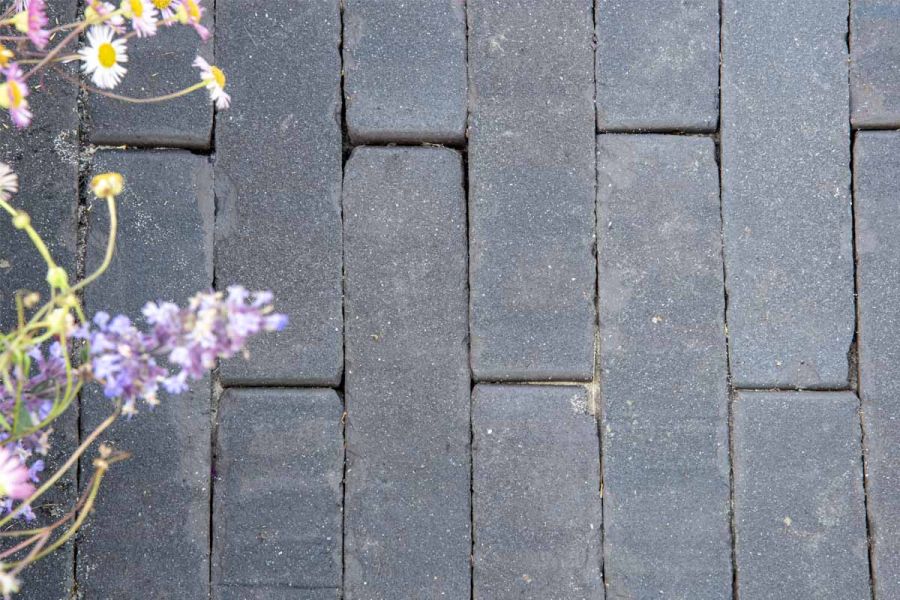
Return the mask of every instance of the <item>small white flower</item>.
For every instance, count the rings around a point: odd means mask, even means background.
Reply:
[[[217,67],[209,64],[206,60],[198,55],[192,65],[201,70],[201,79],[205,83],[211,99],[219,110],[227,109],[230,105],[231,97],[224,90],[226,79],[224,72]]]
[[[87,74],[91,74],[91,79],[97,87],[105,89],[112,89],[119,83],[127,70],[120,64],[128,61],[126,45],[124,39],[114,39],[114,31],[108,25],[91,26],[87,34],[88,46],[80,49],[77,53],[83,62],[82,71]]]
[[[19,591],[21,583],[14,575],[8,573],[4,570],[0,570],[0,594],[7,599],[11,598],[13,594]]]
[[[4,200],[8,200],[12,194],[18,191],[18,177],[7,164],[0,162],[0,199]]]
[[[148,0],[122,0],[121,7],[124,15],[131,20],[132,26],[138,37],[152,36],[156,34],[157,30],[157,11],[153,4]]]

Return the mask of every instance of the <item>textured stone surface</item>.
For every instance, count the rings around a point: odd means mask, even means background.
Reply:
[[[850,36],[851,58],[850,66],[851,86],[851,118],[855,127],[900,127],[900,37],[900,0],[852,0],[851,5]]]
[[[344,30],[343,49],[347,127],[352,142],[463,142],[466,122],[466,33],[464,0],[408,0],[402,3],[391,0],[347,0],[343,14]]]
[[[733,382],[736,387],[842,388],[848,386],[848,354],[854,331],[853,272],[851,238],[848,95],[846,34],[848,5],[845,0],[761,1],[751,3],[723,0],[722,143],[722,197],[728,297],[728,314]]]
[[[469,23],[470,111],[469,176],[472,367],[477,380],[589,380],[592,372],[595,271],[593,241],[595,164],[594,159],[593,53],[591,44],[593,15],[591,0],[471,0],[467,6]]]
[[[35,228],[42,236],[54,258],[74,278],[75,266],[78,190],[78,139],[77,88],[51,73],[42,78],[42,92],[33,91],[29,99],[35,119],[28,129],[18,130],[13,127],[5,110],[0,115],[0,160],[13,168],[19,177],[20,192],[11,199],[12,205],[27,211]],[[5,210],[0,217],[0,330],[6,331],[15,325],[15,291],[22,289],[36,291],[47,297],[45,278],[47,267],[24,232],[14,229]],[[18,600],[68,600],[73,584],[73,551],[70,543],[22,573],[23,591],[16,596]],[[62,479],[61,485],[42,499],[34,509],[42,525],[60,518],[77,499],[74,471]],[[53,472],[77,444],[77,413],[73,411],[57,422],[53,452],[47,460],[47,472]],[[73,21],[79,3],[75,0],[47,0],[47,10],[52,26]]]
[[[237,282],[253,289],[272,289],[279,309],[292,320],[285,331],[250,342],[251,361],[226,361],[221,367],[222,384],[270,384],[337,385],[341,380],[342,363],[340,190],[341,186],[340,75],[340,18],[337,0],[274,3],[263,0],[218,0],[216,60],[239,75],[230,87],[234,105],[216,118],[216,191],[220,211],[217,222],[217,283],[223,287]],[[262,69],[260,59],[278,57]],[[252,14],[253,26],[248,28],[246,20]]]
[[[849,392],[739,392],[734,403],[734,500],[736,539],[737,589],[740,598],[816,600],[823,598],[866,600],[870,597],[858,403],[855,395]]]
[[[214,111],[205,89],[183,97],[160,103],[132,104],[94,94],[86,95],[86,109],[88,138],[93,144],[205,149],[210,147]],[[155,37],[144,39],[131,39],[128,48],[128,71],[114,93],[137,98],[148,98],[178,91],[196,83],[200,80],[199,70],[190,65],[198,54],[214,64],[212,38],[204,43],[192,27],[176,25],[169,27],[160,27]],[[201,23],[212,32],[214,23],[213,2],[206,2]],[[226,74],[231,74],[226,66]]]
[[[341,592],[340,588],[303,588],[256,586],[214,586],[212,600],[341,600]]]
[[[900,288],[897,275],[900,270],[900,241],[896,238],[900,227],[900,206],[897,195],[900,166],[900,132],[864,132],[858,134],[854,148],[854,199],[856,226],[859,326],[858,338],[860,389],[864,417],[868,482],[868,503],[873,550],[874,578],[877,598],[900,597],[900,498],[897,493],[900,482],[900,430],[896,427],[900,419],[900,319],[894,309]]]
[[[472,415],[473,445],[474,598],[487,600],[507,598],[538,599],[603,599],[604,591],[601,575],[601,514],[599,449],[595,417],[587,413],[588,395],[582,386],[498,386],[481,384],[474,389]]]
[[[598,182],[600,349],[604,468],[604,576],[610,598],[725,598],[731,593],[727,379],[718,176],[713,140],[703,137],[647,135],[602,135],[598,137]]]
[[[213,509],[213,585],[219,599],[226,600],[241,598],[329,598],[328,592],[341,585],[341,513],[343,462],[342,403],[333,389],[232,389],[225,392],[220,400],[215,489]],[[271,593],[266,588],[294,588]]]
[[[87,598],[207,597],[209,592],[210,381],[206,378],[191,385],[189,392],[179,397],[162,397],[160,406],[151,411],[145,406],[137,406],[142,413],[130,420],[119,421],[102,436],[105,441],[133,454],[132,459],[114,466],[105,480],[95,509],[78,542],[78,590]],[[102,151],[94,156],[93,172],[117,171],[123,174],[127,186],[118,201],[119,229],[115,258],[105,275],[87,288],[85,302],[89,314],[103,309],[113,314],[122,313],[141,323],[141,309],[147,301],[173,301],[183,304],[197,291],[211,288],[214,205],[211,168],[207,158],[180,151]],[[102,261],[108,237],[108,213],[104,203],[93,201],[86,265],[91,273]],[[82,437],[87,436],[113,409],[100,388],[92,385],[82,396]],[[92,470],[89,461],[84,461],[81,482],[85,485]]]
[[[358,600],[373,598],[468,598],[470,583],[470,465],[469,376],[467,358],[466,221],[461,158],[455,151],[436,148],[362,148],[355,149],[345,168],[344,195],[347,355],[345,390],[348,415],[345,526],[345,599]]]
[[[597,36],[597,109],[598,125],[601,130],[662,130],[711,131],[716,129],[718,119],[719,47],[719,0],[596,0]]]

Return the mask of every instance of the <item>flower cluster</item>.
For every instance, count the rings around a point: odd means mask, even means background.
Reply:
[[[0,39],[18,43],[16,52],[0,43],[0,74],[3,78],[0,88],[0,107],[9,111],[12,122],[18,127],[27,127],[33,118],[28,101],[29,91],[27,81],[33,73],[45,68],[52,68],[56,63],[80,60],[81,70],[95,87],[79,84],[88,91],[106,95],[121,82],[127,71],[129,39],[155,36],[161,27],[191,26],[204,42],[209,38],[209,30],[201,23],[205,10],[200,0],[122,0],[118,6],[104,0],[88,0],[82,20],[50,28],[44,0],[16,0],[15,6],[6,12],[14,15],[0,21]],[[222,70],[198,56],[192,65],[200,71],[200,81],[181,90],[153,98],[133,99],[115,95],[119,100],[162,101],[207,88],[211,100],[220,110],[230,107],[230,96],[225,91],[226,78]],[[77,43],[81,32],[85,32],[86,44],[73,53],[62,52],[71,45]],[[30,71],[25,72],[15,60],[17,54],[22,55],[22,63],[36,63]],[[50,44],[55,36],[65,34],[56,45]],[[16,35],[5,35],[4,27],[11,28]],[[25,48],[29,42],[34,48]]]
[[[111,398],[122,398],[124,413],[133,415],[137,399],[152,406],[158,403],[157,397],[160,386],[173,395],[186,392],[188,380],[201,378],[221,359],[227,359],[244,350],[249,337],[264,331],[278,331],[286,327],[286,316],[273,312],[271,292],[259,292],[252,295],[242,287],[232,286],[226,295],[220,292],[198,293],[183,309],[169,302],[147,304],[142,311],[150,327],[146,332],[140,331],[127,317],[120,315],[112,318],[104,311],[94,316],[93,327],[84,327],[74,335],[89,341],[90,377],[103,385],[105,394]],[[176,371],[171,371],[157,362],[164,358]]]

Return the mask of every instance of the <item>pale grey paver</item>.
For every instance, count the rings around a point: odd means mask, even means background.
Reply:
[[[588,411],[589,400],[586,388],[573,386],[500,385],[479,385],[474,389],[472,417],[473,443],[474,599],[483,600],[514,598],[531,599],[604,599],[604,589],[601,574],[601,508],[599,446],[596,420]]]
[[[29,128],[20,130],[13,128],[5,109],[0,117],[0,160],[10,166],[19,176],[19,192],[12,197],[11,204],[29,213],[33,225],[43,238],[57,263],[66,269],[71,280],[75,277],[78,189],[78,137],[77,88],[53,73],[43,76],[40,93],[34,89],[28,99],[35,119]],[[0,218],[0,330],[8,331],[15,326],[15,291],[22,289],[37,291],[46,301],[48,292],[45,280],[47,267],[24,233],[14,228],[4,210]],[[69,543],[22,573],[23,588],[16,600],[68,600],[73,584],[73,544]],[[61,484],[33,507],[40,524],[48,524],[64,515],[77,498],[75,472],[62,478]],[[46,462],[45,476],[53,472],[77,445],[77,412],[73,410],[55,424],[54,447]],[[75,0],[47,0],[47,12],[52,26],[72,21],[80,4]]]
[[[466,121],[466,32],[464,0],[435,1],[431,0],[347,0],[343,14],[344,31],[343,44],[344,88],[347,128],[353,143],[378,142],[460,142],[464,140]]]
[[[345,599],[352,600],[375,598],[467,598],[470,590],[470,380],[467,356],[466,217],[461,156],[455,151],[439,148],[360,148],[355,149],[345,167],[344,194],[346,359],[347,453],[345,512]]]
[[[326,598],[341,586],[341,522],[342,482],[344,457],[342,423],[343,406],[336,392],[328,389],[251,389],[227,389],[221,397],[218,413],[217,457],[213,515],[212,573],[213,598],[220,600],[263,598]]]
[[[900,270],[900,243],[897,239],[900,223],[900,204],[898,200],[898,174],[900,170],[900,132],[860,132],[854,147],[854,170],[859,322],[858,342],[859,360],[859,385],[865,429],[868,504],[873,551],[872,555],[876,598],[900,597],[900,500],[898,496],[900,453],[900,367],[900,320],[894,309],[899,292],[897,274]]]
[[[593,243],[595,165],[594,160],[593,53],[592,48],[593,12],[590,0],[471,0],[467,5],[469,28],[470,143],[468,148],[470,237],[472,369],[477,380],[589,380],[592,373],[595,271]]]
[[[853,126],[862,128],[900,127],[900,46],[897,42],[900,37],[900,0],[852,0],[851,5],[850,36],[851,116]]]
[[[96,507],[78,540],[77,589],[87,598],[197,598],[209,595],[210,381],[206,378],[192,384],[185,395],[170,398],[163,394],[156,409],[139,405],[140,415],[119,421],[105,433],[102,440],[134,455],[128,461],[113,466],[104,480]],[[86,289],[85,305],[90,315],[102,310],[114,315],[121,313],[142,324],[141,309],[147,301],[173,301],[183,305],[195,292],[209,289],[212,284],[214,212],[212,169],[206,157],[174,151],[102,151],[94,156],[93,172],[118,171],[125,177],[126,189],[117,199],[119,226],[115,256],[106,274]],[[108,214],[104,202],[93,201],[86,267],[91,272],[102,262],[108,237]],[[99,386],[90,386],[82,395],[82,437],[87,436],[114,408]],[[82,464],[82,485],[86,486],[95,454],[89,453]]]
[[[691,2],[680,0],[596,0],[597,42],[597,113],[599,129],[608,131],[650,130],[715,131],[718,120],[719,46],[719,0],[699,0]]]
[[[732,586],[728,441],[728,399],[718,175],[713,140],[705,137],[612,134],[598,136],[598,190],[600,349],[604,480],[604,574],[610,598],[722,598],[730,596]]]
[[[843,600],[869,600],[870,595],[860,434],[859,403],[852,392],[738,392],[734,401],[733,420],[734,515],[736,539],[737,594],[742,600],[779,599],[814,600],[839,597]]]
[[[848,388],[848,355],[854,332],[853,270],[851,238],[847,48],[846,43],[848,3],[844,0],[762,0],[750,3],[723,0],[722,121],[721,125],[722,191],[729,327],[733,381],[735,387]]]
[[[210,148],[213,122],[213,108],[206,91],[202,90],[174,100],[156,103],[133,104],[95,94],[86,95],[85,100],[87,137],[91,143],[112,146],[122,145],[146,147],[175,147],[201,150]],[[178,24],[170,27],[159,27],[156,37],[130,40],[128,46],[128,71],[114,91],[118,94],[132,97],[145,98],[176,92],[200,81],[200,71],[191,65],[198,54],[214,65],[213,38],[203,43],[193,27]],[[213,2],[202,3],[205,10],[200,22],[212,33],[215,21]],[[238,81],[242,77],[225,66],[226,75],[236,75],[233,80]]]
[[[249,344],[251,359],[224,361],[220,375],[224,385],[337,385],[341,378],[342,364],[340,188],[341,184],[340,77],[340,17],[337,0],[312,0],[305,2],[285,2],[218,0],[216,7],[216,55],[221,64],[238,75],[230,86],[233,108],[216,116],[215,180],[219,213],[217,217],[217,286],[241,284],[251,289],[272,289],[278,309],[292,320],[285,331],[261,337]]]

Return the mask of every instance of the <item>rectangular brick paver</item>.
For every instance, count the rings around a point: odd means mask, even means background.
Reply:
[[[818,600],[824,598],[866,600],[870,597],[858,399],[851,392],[738,392],[734,406],[734,499],[738,596],[744,600],[772,599]]]
[[[592,48],[593,12],[590,0],[552,0],[501,2],[494,0],[470,0],[467,6],[469,22],[470,127],[469,172],[472,368],[477,380],[590,380],[593,356],[595,261],[592,253],[594,210],[594,160],[593,55]]]
[[[344,193],[347,359],[345,390],[348,415],[345,523],[345,599],[352,600],[375,598],[467,598],[470,586],[470,381],[467,358],[466,218],[461,157],[456,151],[438,148],[360,148],[355,149],[345,167]]]
[[[337,0],[274,3],[263,0],[218,0],[216,58],[238,75],[230,88],[235,105],[216,118],[216,188],[220,211],[217,220],[217,283],[221,288],[238,282],[252,289],[271,289],[277,299],[276,307],[290,317],[288,329],[278,334],[264,336],[250,343],[251,360],[235,359],[220,366],[223,384],[269,384],[337,385],[341,378],[342,363],[340,190],[341,186],[340,75],[340,17]]]
[[[78,88],[53,73],[46,73],[41,79],[41,92],[33,90],[28,99],[35,118],[28,129],[14,129],[5,110],[0,138],[0,160],[10,166],[19,176],[19,192],[12,197],[11,204],[29,213],[33,225],[43,238],[57,263],[66,269],[71,281],[75,278],[78,189],[78,119],[77,106]],[[13,227],[7,214],[4,210],[0,218],[0,330],[8,331],[16,325],[15,291],[23,289],[39,292],[43,300],[47,300],[46,265],[23,232]],[[16,600],[68,600],[73,582],[73,543],[68,544],[22,572],[23,587]],[[77,499],[75,472],[71,470],[56,488],[40,499],[33,508],[42,525],[52,522],[65,514]],[[77,411],[72,410],[54,424],[53,448],[46,462],[45,474],[52,473],[77,445]],[[74,20],[79,4],[78,0],[48,0],[47,7],[51,27]],[[68,66],[69,74],[76,74],[77,70]]]
[[[213,600],[230,600],[258,598],[313,599],[336,597],[341,584],[341,511],[343,463],[342,403],[334,391],[325,389],[256,389],[226,389],[219,404],[215,490],[213,508]]]
[[[852,0],[851,5],[850,36],[851,59],[850,64],[851,86],[851,115],[853,126],[862,128],[895,127],[900,126],[900,46],[900,0]]]
[[[134,454],[130,460],[114,466],[104,480],[97,505],[78,543],[78,591],[89,598],[208,597],[209,549],[210,382],[207,378],[191,385],[190,391],[181,397],[161,397],[161,405],[151,411],[139,404],[140,415],[117,423],[101,439]],[[106,274],[87,289],[85,303],[90,314],[104,309],[112,314],[123,313],[141,322],[141,309],[146,301],[174,301],[183,305],[191,295],[212,285],[214,203],[211,166],[206,158],[181,151],[102,151],[94,157],[93,172],[117,171],[123,174],[127,185],[118,202],[120,227],[113,262]],[[109,220],[105,204],[93,202],[86,265],[91,271],[99,265],[105,252]],[[84,392],[81,413],[83,437],[112,412],[112,403],[98,386],[92,386]],[[94,453],[89,453],[83,463],[82,486],[87,482]]]
[[[721,126],[722,194],[728,297],[728,323],[732,353],[733,382],[738,387],[846,388],[848,384],[848,354],[854,331],[853,272],[851,238],[847,46],[847,0],[762,0],[748,3],[737,0],[723,0],[722,122]]]
[[[485,600],[513,598],[532,599],[603,599],[604,591],[601,575],[601,506],[599,473],[600,469],[596,420],[588,411],[588,396],[585,388],[572,386],[482,385],[476,387],[473,393],[473,445],[474,599]]]
[[[600,349],[604,468],[604,572],[610,598],[728,598],[732,586],[727,411],[728,401],[718,175],[713,141],[706,137],[613,135],[598,137],[598,178]]]
[[[597,36],[597,112],[599,129],[612,131],[631,130],[666,130],[713,131],[718,121],[719,41],[719,0],[702,0],[691,2],[680,0],[596,0]]]
[[[864,132],[858,134],[854,150],[854,168],[856,235],[858,258],[859,358],[860,390],[866,434],[866,450],[868,481],[868,502],[873,549],[874,579],[877,599],[900,597],[900,500],[898,496],[900,453],[900,367],[900,321],[895,309],[898,290],[897,274],[900,270],[900,241],[896,238],[900,220],[900,205],[897,201],[897,175],[900,171],[900,132]]]
[[[204,149],[210,148],[213,119],[213,108],[204,89],[180,98],[160,103],[132,104],[94,94],[86,95],[87,138],[93,144]],[[203,43],[193,27],[177,24],[170,27],[159,27],[156,38],[130,40],[128,47],[127,73],[114,91],[118,94],[140,98],[158,96],[178,91],[200,81],[199,70],[191,66],[198,53],[213,64],[213,39]],[[215,20],[213,2],[204,2],[205,12],[200,22],[212,32]],[[231,72],[229,65],[224,67],[228,75],[235,75],[228,82],[239,81],[242,76]]]
[[[346,121],[350,137],[355,143],[376,142],[461,142],[464,138],[466,122],[466,33],[464,0],[437,2],[430,0],[409,0],[401,3],[391,0],[349,0],[345,3],[343,48]]]

